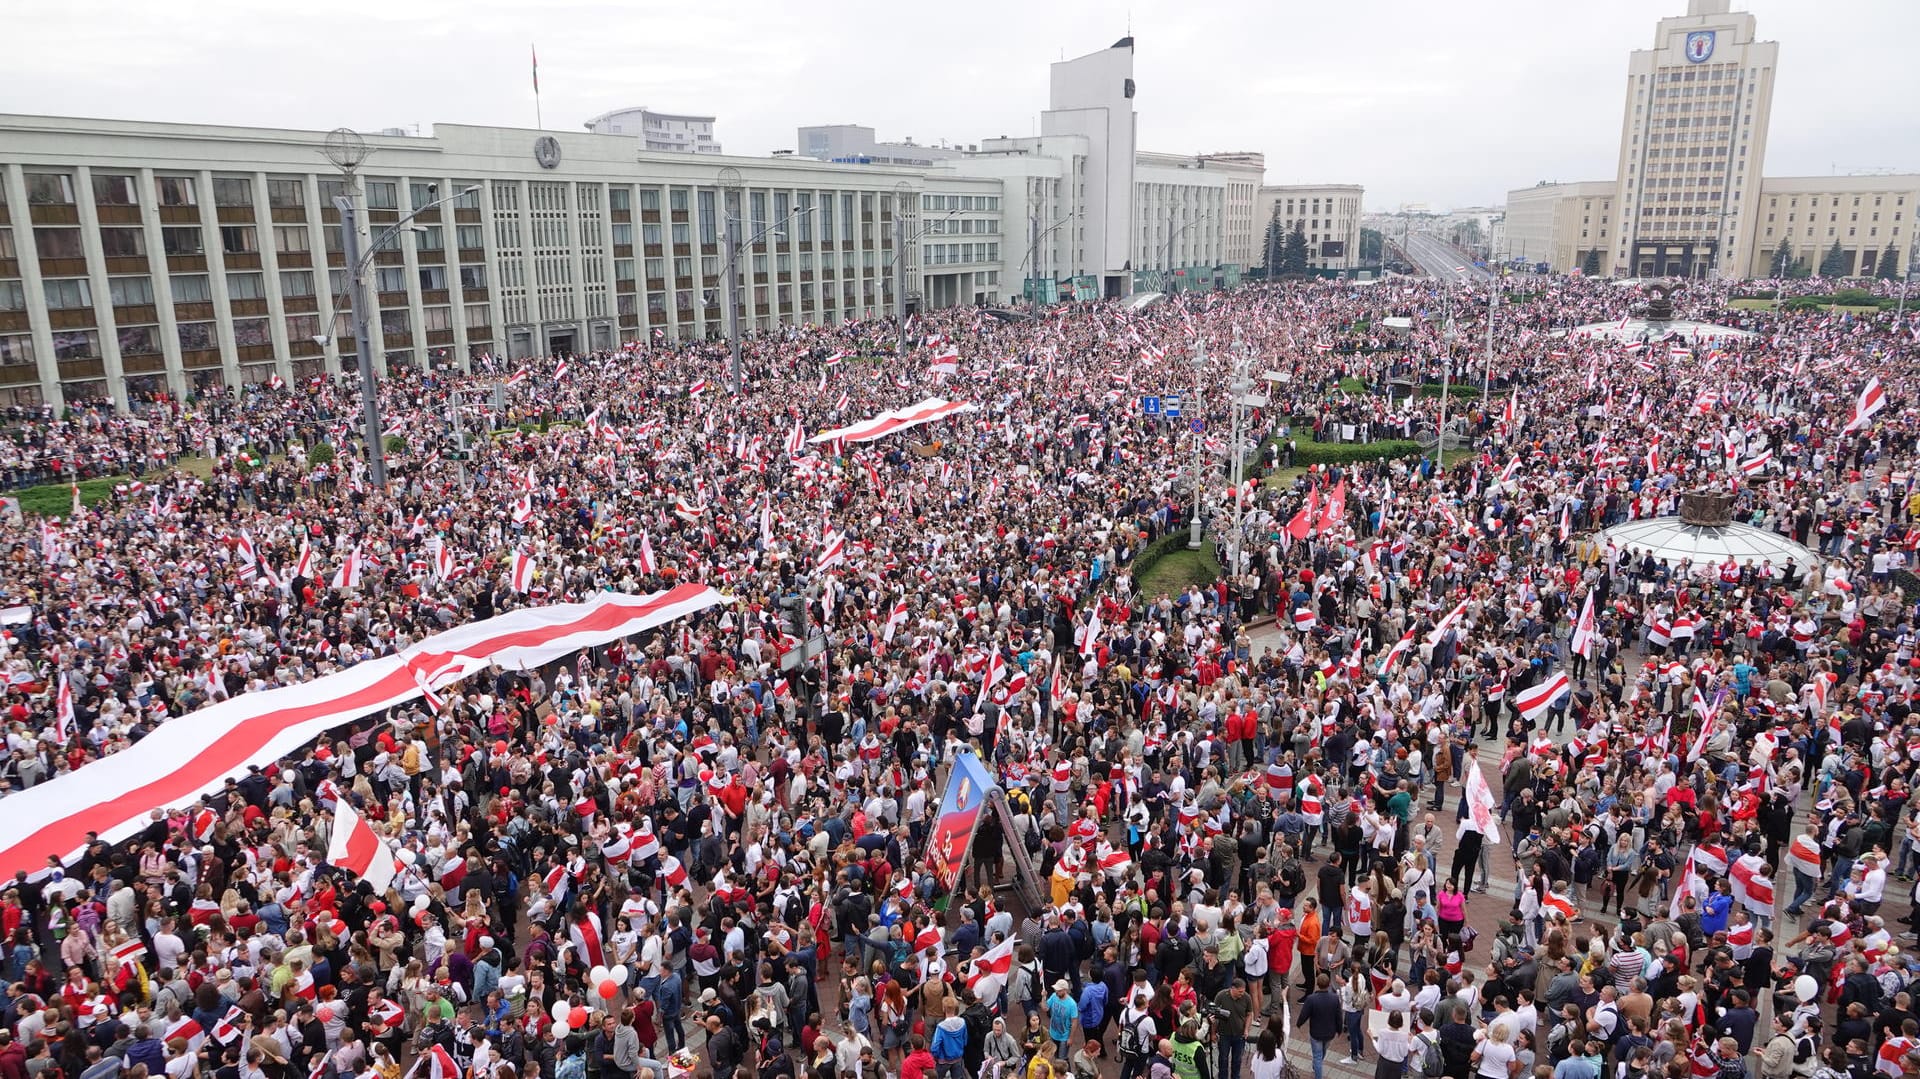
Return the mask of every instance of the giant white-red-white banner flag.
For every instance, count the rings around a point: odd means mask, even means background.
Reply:
[[[685,584],[646,596],[606,592],[586,602],[529,608],[436,634],[408,648],[299,685],[235,696],[165,723],[132,750],[117,753],[10,796],[0,820],[0,879],[43,869],[49,856],[70,860],[84,850],[91,831],[110,844],[128,838],[147,826],[152,810],[185,807],[256,765],[266,766],[334,728],[421,696],[415,669],[439,670],[451,661],[477,669],[493,663],[508,669],[530,669],[582,649],[611,642],[728,601],[704,585]]]
[[[876,440],[884,436],[963,413],[977,410],[977,406],[969,403],[948,401],[940,398],[931,398],[901,409],[881,413],[871,418],[852,425],[822,432],[807,440],[811,444],[821,444],[839,440],[850,443],[863,443]]]
[[[1466,779],[1466,792],[1468,811],[1468,821],[1474,829],[1481,831],[1488,841],[1497,842],[1501,839],[1498,824],[1497,803],[1477,760],[1471,760]]]

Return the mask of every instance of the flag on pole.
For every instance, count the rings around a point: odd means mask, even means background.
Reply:
[[[1477,759],[1472,759],[1468,770],[1466,782],[1466,795],[1468,807],[1468,821],[1473,829],[1481,832],[1489,841],[1498,842],[1500,838],[1496,809],[1497,803]]]
[[[1866,428],[1874,415],[1886,406],[1886,396],[1877,375],[1871,378],[1858,397],[1852,418],[1842,432],[1849,433]]]
[[[538,72],[537,49],[535,46],[530,44],[530,50],[532,65],[532,81],[533,91],[537,94],[539,93]]]
[[[1575,625],[1571,641],[1571,652],[1586,657],[1590,662],[1594,657],[1596,630],[1594,606],[1594,592],[1590,589],[1587,594],[1579,617]]]
[[[1524,718],[1531,721],[1545,713],[1551,705],[1567,693],[1570,688],[1570,679],[1564,671],[1560,671],[1540,684],[1516,694],[1513,702]]]
[[[347,870],[372,885],[377,893],[384,893],[396,875],[398,863],[390,847],[345,800],[336,803],[332,830],[327,849],[328,864]]]

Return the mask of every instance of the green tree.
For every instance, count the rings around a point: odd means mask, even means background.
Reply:
[[[1582,264],[1582,273],[1588,277],[1597,276],[1601,273],[1601,255],[1598,249],[1588,249]]]
[[[1380,231],[1363,227],[1360,234],[1359,257],[1362,264],[1378,264],[1382,261],[1383,249],[1383,236]]]
[[[1262,250],[1262,268],[1269,277],[1279,272],[1278,268],[1282,261],[1286,240],[1286,232],[1276,204],[1275,211],[1270,218],[1263,241]]]
[[[1804,279],[1812,277],[1812,269],[1807,258],[1803,256],[1796,259],[1786,275],[1789,279]]]
[[[1876,276],[1883,280],[1896,280],[1900,279],[1899,253],[1895,245],[1890,241],[1878,260],[1876,267]]]
[[[1852,271],[1852,259],[1837,239],[1821,259],[1819,270],[1821,277],[1846,277]]]
[[[1777,279],[1788,277],[1794,264],[1794,258],[1789,241],[1783,237],[1772,255],[1769,276]]]
[[[1281,260],[1282,273],[1303,274],[1309,270],[1309,248],[1302,221],[1296,220],[1291,231],[1286,238],[1283,256]]]

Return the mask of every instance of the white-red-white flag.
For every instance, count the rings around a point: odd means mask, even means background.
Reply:
[[[524,594],[530,590],[533,582],[535,566],[534,559],[524,547],[514,550],[511,572],[511,587],[516,592]]]
[[[327,863],[350,872],[371,884],[377,893],[385,893],[397,873],[398,863],[391,848],[353,808],[348,802],[343,800],[335,804],[333,825],[327,850]]]
[[[1590,589],[1587,594],[1582,609],[1574,627],[1571,642],[1571,651],[1586,658],[1590,661],[1594,658],[1597,634],[1594,606],[1594,592]]]
[[[1489,841],[1498,842],[1500,838],[1497,809],[1498,805],[1477,759],[1472,759],[1467,773],[1466,788],[1468,815],[1465,823],[1482,833]]]
[[[1876,374],[1871,378],[1858,397],[1852,417],[1842,432],[1847,433],[1863,429],[1868,426],[1872,417],[1886,406],[1886,395]]]
[[[1570,689],[1570,679],[1563,670],[1539,684],[1515,695],[1514,704],[1526,720],[1534,720],[1543,714]]]

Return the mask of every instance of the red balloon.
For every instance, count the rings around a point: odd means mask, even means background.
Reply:
[[[610,979],[606,979],[601,981],[597,989],[599,996],[605,999],[610,1000],[617,995],[619,988],[615,982]]]
[[[497,740],[494,744],[493,749],[494,755],[498,756],[507,754],[508,746],[504,740]]]
[[[590,1017],[589,1009],[584,1006],[575,1006],[569,1014],[569,1026],[573,1029],[584,1029],[588,1022]]]

